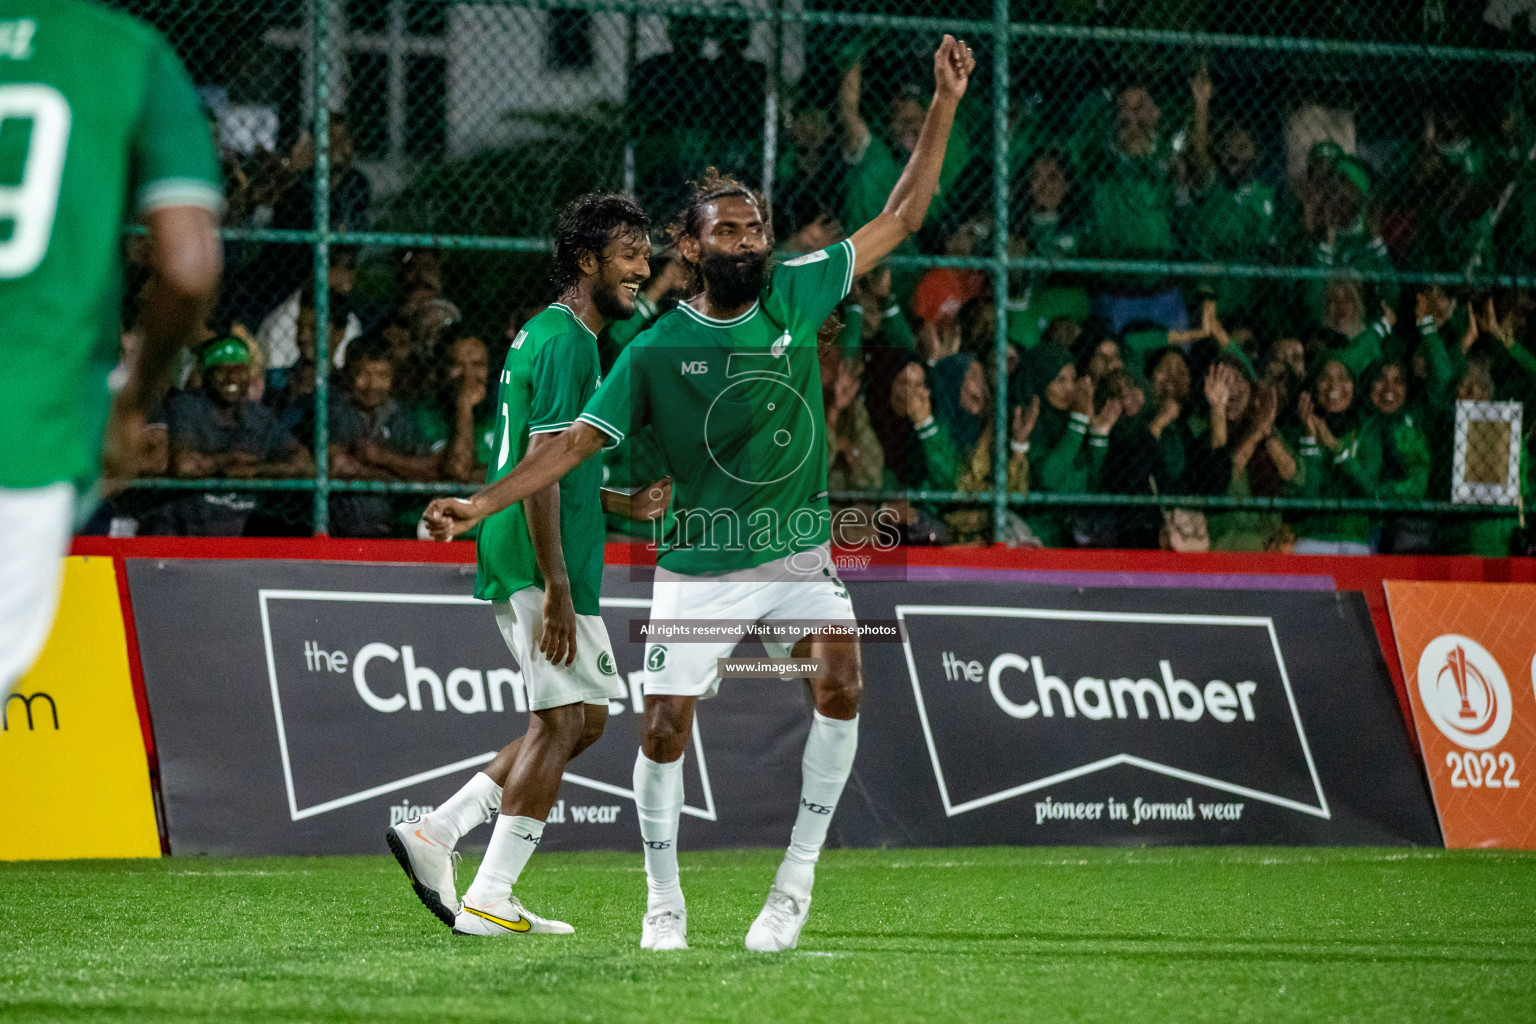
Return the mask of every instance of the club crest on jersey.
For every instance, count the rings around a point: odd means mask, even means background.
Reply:
[[[778,338],[773,343],[770,349],[770,353],[775,358],[781,358],[792,340],[790,333],[786,331]]]

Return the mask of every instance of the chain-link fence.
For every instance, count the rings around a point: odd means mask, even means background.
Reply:
[[[489,385],[519,324],[549,301],[547,240],[560,206],[591,188],[632,191],[661,224],[678,210],[688,181],[712,165],[764,190],[781,252],[806,252],[840,240],[879,212],[915,140],[932,87],[932,51],[944,31],[968,39],[979,58],[924,230],[856,286],[824,344],[822,371],[834,500],[896,511],[908,542],[1471,553],[1523,552],[1536,366],[1528,325],[1536,252],[1536,86],[1529,3],[1480,0],[1005,0],[902,5],[882,0],[749,0],[739,3],[392,0],[129,0],[121,5],[158,26],[184,58],[208,106],[227,181],[225,285],[206,348],[188,354],[146,477],[112,501],[116,530],[410,536],[425,498],[483,480],[492,418]],[[236,460],[211,459],[197,427],[233,375],[258,405]],[[662,251],[644,293],[652,310],[678,302],[682,278]],[[622,452],[609,463],[614,485],[638,485],[655,468],[643,452]],[[227,336],[243,341],[249,369],[224,369],[209,353]],[[633,332],[610,332],[602,347],[609,362]]]

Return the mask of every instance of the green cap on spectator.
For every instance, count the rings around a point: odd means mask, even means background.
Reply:
[[[218,365],[249,364],[251,359],[249,350],[244,342],[236,337],[230,336],[209,343],[204,347],[201,358],[201,368],[205,370]]]
[[[1336,164],[1336,170],[1340,174],[1357,188],[1363,197],[1368,198],[1371,194],[1371,186],[1370,175],[1364,163],[1354,157],[1346,156],[1339,159]]]

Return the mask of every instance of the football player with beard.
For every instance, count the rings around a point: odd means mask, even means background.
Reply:
[[[640,945],[645,949],[686,949],[686,907],[679,884],[676,842],[683,801],[682,763],[697,701],[719,689],[718,659],[729,655],[749,624],[764,623],[769,656],[817,659],[819,670],[807,672],[815,714],[803,755],[801,800],[788,851],[745,942],[748,949],[764,952],[794,949],[808,914],[816,862],[855,756],[861,678],[852,604],[831,563],[824,414],[816,346],[818,327],[860,277],[921,226],[935,191],[957,104],[965,91],[975,61],[965,43],[946,36],[934,56],[936,87],[915,149],[881,214],[838,244],[770,268],[771,235],[762,198],[740,183],[710,174],[697,184],[672,233],[677,252],[697,273],[703,289],[632,341],[572,427],[474,498],[433,501],[425,517],[436,538],[447,540],[581,465],[601,447],[649,424],[671,474],[675,501],[665,520],[651,607],[651,626],[663,620],[714,620],[721,628],[706,642],[647,643],[643,737],[633,774],[649,892]]]

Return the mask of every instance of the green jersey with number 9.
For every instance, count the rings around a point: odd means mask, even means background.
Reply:
[[[131,18],[78,0],[0,0],[0,488],[35,488],[66,481],[87,490],[99,476],[101,442],[109,403],[108,376],[117,361],[124,215],[170,206],[220,207],[222,196],[210,128],[184,69],[159,34]]]

